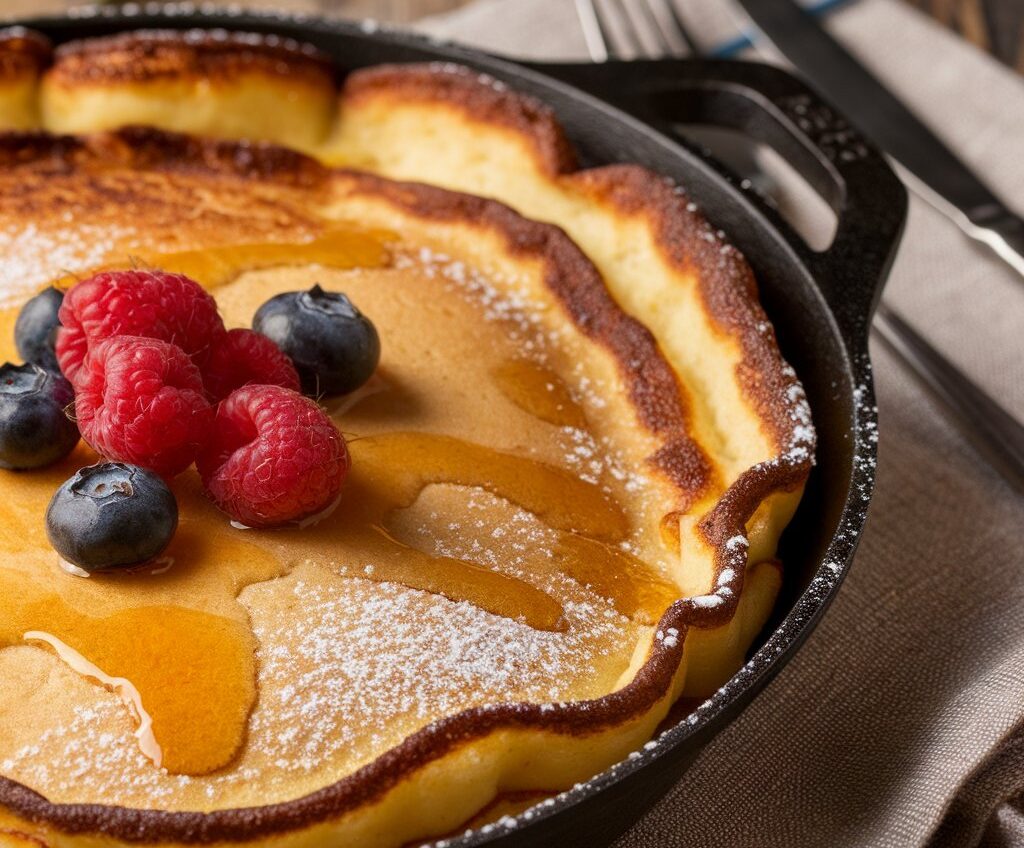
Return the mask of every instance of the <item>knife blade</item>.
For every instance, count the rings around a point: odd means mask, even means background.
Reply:
[[[835,104],[854,124],[916,178],[920,195],[950,217],[970,237],[988,246],[1024,279],[1024,220],[1012,210],[964,163],[921,120],[793,0],[738,0],[764,38],[773,44],[825,98]]]

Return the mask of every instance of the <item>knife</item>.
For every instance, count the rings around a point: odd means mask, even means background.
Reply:
[[[916,178],[918,193],[954,221],[970,237],[988,246],[1024,278],[1024,220],[1008,208],[927,126],[819,25],[813,16],[791,0],[738,0],[758,29],[804,76],[808,83],[855,121],[856,125]]]

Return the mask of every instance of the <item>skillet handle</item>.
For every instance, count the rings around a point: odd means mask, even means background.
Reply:
[[[592,64],[534,64],[529,66],[592,93],[679,139],[676,123],[704,124],[735,129],[775,149],[820,194],[837,215],[837,229],[832,243],[823,251],[814,251],[760,196],[747,192],[756,212],[767,218],[812,271],[845,336],[862,349],[905,222],[908,194],[882,154],[804,84],[784,70],[761,63],[694,59],[668,59]]]

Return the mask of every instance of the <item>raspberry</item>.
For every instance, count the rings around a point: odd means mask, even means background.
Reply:
[[[57,334],[56,353],[61,369],[71,382],[92,344],[119,335],[132,335],[158,339],[175,344],[189,355],[200,369],[204,368],[211,348],[225,332],[215,301],[198,283],[183,275],[160,271],[130,270],[100,273],[77,284],[67,292],[59,311],[61,329]]]
[[[298,391],[300,387],[299,376],[290,359],[269,338],[247,329],[233,329],[226,334],[213,349],[204,373],[204,380],[208,394],[215,401],[222,400],[237,389],[249,384],[275,385]]]
[[[327,415],[312,401],[291,390],[275,386],[251,385],[239,389],[218,405],[211,438],[197,459],[197,466],[208,495],[231,518],[249,527],[265,527],[302,519],[324,510],[336,500],[349,468],[349,456],[345,442]]]
[[[177,346],[161,340],[129,336],[118,336],[96,343],[91,347],[76,375],[76,415],[81,433],[86,441],[107,458],[142,466],[169,477],[185,469],[193,462],[201,444],[207,438],[214,413],[205,397],[201,374],[189,357]]]

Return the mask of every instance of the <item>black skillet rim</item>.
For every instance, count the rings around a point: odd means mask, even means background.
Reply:
[[[856,387],[851,477],[838,527],[812,580],[777,627],[748,661],[724,686],[685,719],[661,733],[636,754],[534,808],[528,824],[520,815],[513,827],[493,826],[439,842],[451,847],[490,844],[502,836],[512,837],[551,817],[647,768],[663,754],[692,739],[700,748],[732,719],[771,679],[801,646],[833,599],[849,567],[861,533],[874,484],[874,462],[877,440],[877,415],[866,335],[872,301],[851,321],[837,321],[837,305],[832,299],[827,307],[837,334],[845,344],[847,373]],[[302,38],[295,30],[352,36],[398,47],[405,45],[437,54],[438,60],[464,62],[485,71],[496,70],[520,78],[533,76],[544,84],[574,91],[572,96],[594,109],[599,100],[554,78],[507,60],[444,41],[411,34],[371,22],[354,23],[298,13],[291,14],[186,3],[150,3],[117,7],[86,7],[73,10],[66,16],[22,19],[10,23],[44,31],[51,27],[64,27],[78,20],[99,19],[121,28],[153,28],[162,24],[235,29],[278,24],[291,28],[290,37]],[[792,250],[795,261],[803,265],[823,290],[827,285],[828,268],[794,236],[785,223],[755,195],[736,185],[732,176],[701,151],[696,154],[711,164],[725,184],[744,194],[744,200],[783,235]],[[643,123],[618,109],[618,122],[642,127]],[[875,298],[889,266],[886,261],[877,270]],[[660,797],[660,793],[643,805],[650,808]],[[681,156],[682,165],[693,165]]]

